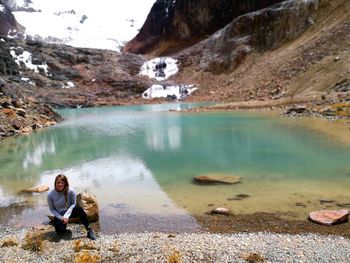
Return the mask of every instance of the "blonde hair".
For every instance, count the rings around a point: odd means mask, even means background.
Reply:
[[[65,204],[67,208],[68,206],[68,198],[69,184],[68,180],[66,176],[62,174],[58,174],[60,175],[57,175],[55,179],[54,186],[54,187],[57,192],[56,184],[58,180],[62,180],[65,184],[65,186],[62,192],[64,193],[65,197]]]

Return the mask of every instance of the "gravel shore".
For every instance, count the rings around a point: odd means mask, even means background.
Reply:
[[[322,236],[315,234],[292,235],[286,234],[254,233],[219,234],[207,233],[183,233],[179,234],[150,232],[140,233],[125,233],[109,235],[100,235],[96,241],[91,241],[86,238],[86,234],[81,225],[70,225],[71,235],[59,238],[51,231],[45,238],[41,246],[41,251],[35,252],[33,246],[29,246],[25,236],[31,229],[17,229],[4,226],[0,226],[0,262],[127,262],[350,262],[350,239],[339,236]]]

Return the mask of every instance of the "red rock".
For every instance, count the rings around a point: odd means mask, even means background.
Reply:
[[[6,108],[2,110],[3,112],[3,113],[12,118],[15,118],[16,116],[16,112],[12,109],[11,109]]]
[[[347,222],[349,217],[349,211],[344,209],[340,210],[323,210],[310,212],[309,217],[312,221],[323,225],[332,225]]]
[[[21,129],[23,122],[20,120],[16,119],[12,121],[12,127],[16,129],[17,130]]]

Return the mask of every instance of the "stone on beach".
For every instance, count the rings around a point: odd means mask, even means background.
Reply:
[[[231,214],[231,211],[227,208],[221,207],[217,207],[219,208],[216,208],[212,210],[211,211],[212,214],[222,214],[227,215]]]
[[[349,217],[349,211],[344,209],[340,210],[323,210],[310,212],[309,217],[312,221],[323,225],[332,225],[347,222]]]
[[[45,192],[49,190],[49,187],[45,185],[39,185],[41,186],[37,186],[26,189],[24,189],[19,192],[20,194],[27,193],[40,193]]]
[[[232,184],[239,183],[240,181],[240,177],[238,176],[222,174],[216,174],[212,173],[214,174],[206,174],[198,176],[195,176],[194,179],[196,182],[203,183],[219,183]]]

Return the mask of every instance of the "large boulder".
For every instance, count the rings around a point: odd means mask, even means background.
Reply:
[[[323,210],[310,212],[309,217],[311,221],[324,225],[333,225],[347,222],[349,217],[349,210],[341,209],[343,210]]]
[[[87,192],[82,192],[84,193],[79,193],[76,198],[77,204],[78,205],[83,208],[87,215],[89,221],[91,222],[98,221],[99,217],[99,210],[96,196]]]

